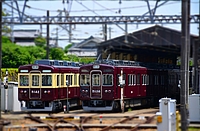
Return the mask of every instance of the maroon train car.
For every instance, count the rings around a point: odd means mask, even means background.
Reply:
[[[130,107],[146,105],[148,104],[151,105],[158,103],[158,100],[163,97],[168,97],[172,98],[176,97],[179,93],[178,84],[179,75],[177,74],[179,70],[161,68],[161,67],[155,69],[155,65],[154,68],[148,68],[143,66],[139,66],[142,64],[132,61],[106,60],[104,61],[100,61],[93,63],[95,64],[90,64],[84,65],[80,67],[80,97],[82,104],[83,110],[88,111],[109,111],[118,110]]]
[[[80,68],[78,63],[64,61],[52,60],[38,60],[33,64],[20,66],[18,69],[18,98],[21,103],[21,110],[24,111],[53,111],[62,110],[64,105],[67,105],[67,101],[69,105],[69,107],[76,106],[80,106],[80,102],[79,97],[80,93],[79,82],[79,68]],[[66,82],[68,83],[66,86]]]

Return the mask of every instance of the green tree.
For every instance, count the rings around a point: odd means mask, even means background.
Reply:
[[[29,53],[27,56],[27,60],[29,64],[34,63],[35,60],[40,59],[45,59],[46,55],[46,50],[44,50],[44,48],[36,46],[26,46],[28,47],[24,47]]]
[[[69,45],[65,46],[64,51],[66,53],[68,53],[68,49],[73,46],[71,45],[73,44],[67,44]]]
[[[50,56],[52,59],[59,60],[63,60],[64,53],[63,49],[59,48],[51,48],[50,51]]]
[[[34,62],[35,60],[40,59],[44,59],[46,54],[46,50],[45,52],[44,48],[35,46],[23,46],[17,45],[11,42],[8,37],[2,36],[2,67],[5,68],[17,68],[21,65],[30,64]]]
[[[34,42],[36,46],[43,47],[43,48],[46,47],[46,39],[41,36],[38,36],[38,37],[34,39]]]

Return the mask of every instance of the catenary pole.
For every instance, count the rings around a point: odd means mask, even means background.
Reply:
[[[198,26],[199,32],[199,38],[198,36],[199,39],[197,43],[198,43],[198,48],[200,44],[200,20],[199,22],[199,28]],[[198,87],[197,90],[198,88],[197,92],[200,93],[200,89],[198,85]],[[200,1],[199,3],[199,15],[200,13]],[[198,71],[196,72],[198,73]],[[198,74],[196,75],[198,76]],[[197,59],[198,59],[198,58],[197,57]],[[198,70],[198,67],[197,68]],[[197,77],[197,78],[198,78],[199,77]]]
[[[0,120],[1,118],[1,82],[2,84],[1,79],[1,74],[2,60],[2,0],[0,2],[0,12],[1,10],[0,17]]]
[[[182,29],[181,34],[181,82],[180,97],[180,101],[181,119],[181,131],[187,131],[188,125],[188,104],[187,100],[188,86],[188,77],[189,67],[188,65],[189,61],[188,46],[189,42],[188,40],[189,36],[188,15],[189,17],[188,6],[190,1],[188,0],[182,0],[182,11],[181,31]]]
[[[49,22],[47,25],[47,31],[46,29],[47,33],[46,40],[47,44],[46,51],[46,59],[49,59]],[[47,21],[49,21],[49,10],[47,10]]]

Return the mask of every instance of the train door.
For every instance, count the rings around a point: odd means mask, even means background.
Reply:
[[[29,95],[29,99],[41,99],[41,78],[40,80],[41,76],[41,74],[38,70],[38,72],[30,72],[30,79],[31,77],[30,82],[30,86]]]
[[[57,94],[57,98],[60,99],[61,97],[61,74],[60,73],[56,75],[56,79],[57,81],[56,86],[58,93]]]
[[[91,80],[90,87],[91,87],[90,90],[90,95],[91,99],[101,99],[102,97],[102,72],[99,70],[95,71],[91,71],[90,76]]]
[[[141,79],[141,73],[137,71],[135,72],[136,78],[136,82],[135,89],[137,96],[141,96],[141,90],[140,92],[141,82],[142,84]]]

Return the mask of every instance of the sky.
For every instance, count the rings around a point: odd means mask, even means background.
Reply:
[[[35,16],[39,17],[46,16],[48,9],[50,12],[50,16],[56,16],[59,14],[58,10],[64,10],[68,11],[70,16],[114,16],[137,15],[142,15],[148,11],[147,3],[144,1],[135,0],[131,1],[121,1],[121,5],[119,1],[105,1],[89,0],[85,1],[77,0],[72,1],[68,0],[64,0],[63,4],[63,0],[43,1],[37,1],[29,0],[27,3],[28,7],[24,9],[26,15]],[[72,30],[72,42],[80,42],[73,39],[74,38],[81,38],[85,39],[91,36],[103,38],[102,31],[102,25],[98,24],[93,24],[81,25],[79,24],[71,27],[74,29]],[[181,15],[181,1],[170,1],[159,7],[156,11],[156,15]],[[58,28],[58,38],[69,39],[69,34],[65,29],[58,25],[50,25],[50,37],[56,38],[56,28]],[[108,38],[114,38],[125,34],[125,32],[114,24],[108,26],[108,28],[111,28],[111,36],[108,35]],[[154,25],[150,24],[128,24],[128,33],[134,32],[134,31],[143,29]],[[199,0],[191,0],[191,10],[190,14],[192,15],[199,14]],[[13,25],[13,29],[41,29],[41,25]],[[181,24],[162,24],[162,26],[170,28],[181,31]],[[190,24],[190,33],[198,36],[198,24]],[[12,14],[12,8],[7,5],[7,4],[11,5],[11,1],[4,1],[7,3],[3,3],[3,8],[7,9],[8,13]],[[69,40],[59,40],[57,44],[63,48],[69,44]],[[15,9],[17,4],[13,3],[13,16],[18,16],[18,12]],[[21,12],[24,4],[24,1],[18,1],[20,10]],[[46,36],[46,25],[42,25],[43,36]],[[155,5],[155,1],[150,1],[150,6],[152,9]],[[125,25],[122,24],[119,26],[125,29]],[[68,25],[61,25],[65,27],[68,27]],[[161,1],[157,4],[160,4],[164,1]]]

